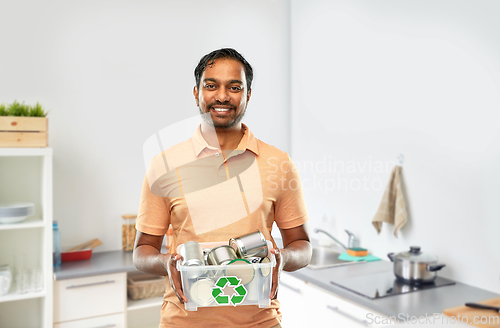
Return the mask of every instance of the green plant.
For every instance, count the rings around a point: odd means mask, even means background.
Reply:
[[[41,117],[46,117],[48,113],[37,101],[36,105],[31,106],[15,101],[13,103],[7,106],[3,104],[0,104],[0,116],[20,116]]]
[[[8,113],[6,108],[4,104],[0,104],[0,116],[8,116]]]
[[[28,116],[29,110],[29,106],[25,105],[24,102],[22,104],[16,101],[15,101],[11,104],[10,104],[7,110],[8,110],[9,116]]]
[[[47,114],[44,110],[42,106],[42,105],[37,102],[36,105],[31,106],[29,109],[29,116],[36,117],[45,117]]]

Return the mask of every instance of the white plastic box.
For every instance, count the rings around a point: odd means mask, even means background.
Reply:
[[[188,311],[197,311],[198,307],[234,306],[253,305],[257,305],[261,308],[269,307],[271,302],[270,297],[273,269],[276,264],[275,256],[269,250],[273,247],[271,242],[267,241],[268,245],[268,257],[271,261],[267,263],[262,263],[223,265],[208,265],[196,267],[180,266],[180,260],[177,264],[177,269],[181,274],[183,291],[188,300],[184,308]],[[215,242],[213,243],[200,243],[203,249],[216,247],[229,244],[225,242]],[[179,254],[183,244],[177,246],[177,253]]]

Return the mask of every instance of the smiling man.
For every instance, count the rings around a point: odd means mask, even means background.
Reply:
[[[152,160],[144,182],[136,227],[137,231],[136,244],[134,251],[134,263],[139,270],[168,277],[169,281],[162,306],[160,327],[280,327],[281,316],[277,293],[280,272],[300,269],[309,263],[312,251],[305,225],[308,219],[299,179],[295,166],[286,153],[255,138],[246,125],[241,122],[250,99],[253,70],[249,63],[234,49],[225,48],[214,51],[202,58],[195,70],[196,85],[193,93],[203,121],[191,138],[164,151]],[[187,303],[191,291],[182,289],[181,277],[175,266],[181,258],[176,252],[177,246],[188,241],[227,243],[230,238],[244,235],[260,229],[267,240],[272,241],[277,264],[273,271],[270,307],[260,308],[256,305],[248,305],[213,307],[198,307],[198,311],[186,311],[183,303]],[[163,238],[171,223],[173,230],[173,241],[168,253],[163,255],[160,251]],[[284,248],[278,249],[270,233],[274,222],[281,231]]]
[[[196,104],[202,114],[210,112],[214,127],[221,132],[231,130],[235,132],[241,131],[241,121],[245,113],[247,105],[251,95],[251,90],[250,86],[253,78],[253,74],[250,65],[229,57],[230,58],[217,58],[219,65],[215,65],[215,58],[208,64],[208,68],[204,65],[199,65],[195,71],[196,85],[193,91],[196,100]],[[251,72],[247,80],[247,70]],[[201,60],[205,61],[209,58]]]

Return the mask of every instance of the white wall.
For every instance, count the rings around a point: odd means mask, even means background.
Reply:
[[[500,5],[499,1],[398,1],[320,1],[295,1],[291,5],[292,68],[292,156],[301,169],[312,226],[318,226],[323,214],[334,218],[336,235],[346,241],[345,229],[351,229],[374,254],[386,258],[387,252],[407,250],[410,245],[420,245],[423,251],[437,255],[447,266],[440,275],[500,293],[500,241],[498,237],[500,226],[498,207],[500,175],[500,129],[498,123],[500,116],[500,23],[498,16]],[[409,221],[396,240],[391,227],[384,227],[379,237],[371,223],[380,201],[391,171],[400,153],[404,154],[403,177],[409,211]]]
[[[39,1],[2,1],[0,8],[0,103],[9,103],[16,99],[30,103],[39,101],[49,109],[49,146],[54,148],[54,218],[60,222],[63,246],[73,246],[96,237],[105,243],[95,251],[121,249],[121,214],[137,212],[142,183],[145,172],[142,156],[142,145],[150,135],[169,125],[198,113],[192,94],[194,83],[193,71],[200,58],[207,53],[220,47],[233,47],[242,53],[254,67],[254,80],[251,100],[244,121],[260,139],[289,151],[289,54],[288,3],[284,1],[134,1]]]

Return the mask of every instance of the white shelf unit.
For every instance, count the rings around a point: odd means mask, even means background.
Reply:
[[[34,327],[53,328],[53,313],[52,309],[53,295],[52,238],[52,223],[53,219],[52,198],[52,179],[53,153],[52,148],[0,148],[0,203],[27,202],[35,203],[35,214],[22,222],[7,224],[0,224],[0,265],[8,264],[15,276],[17,260],[22,253],[25,257],[25,265],[27,269],[40,268],[43,274],[43,284],[42,291],[36,292],[18,293],[14,281],[7,295],[0,296],[0,327]]]

